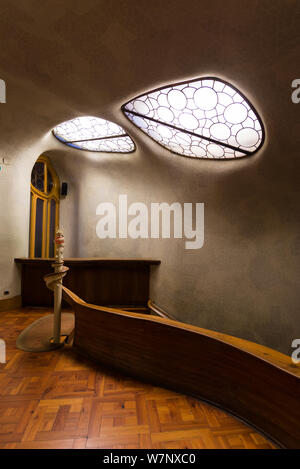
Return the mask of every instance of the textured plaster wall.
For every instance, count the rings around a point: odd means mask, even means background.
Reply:
[[[69,194],[61,203],[61,223],[66,231],[66,256],[127,257],[152,257],[161,259],[162,265],[153,271],[151,298],[180,320],[253,340],[290,354],[291,339],[300,337],[299,304],[299,260],[300,254],[299,215],[300,144],[299,121],[300,106],[291,102],[291,83],[299,73],[299,2],[291,0],[285,2],[264,0],[248,2],[239,0],[191,1],[187,4],[179,0],[149,2],[144,0],[116,1],[60,1],[44,2],[3,0],[0,22],[0,77],[7,83],[7,104],[0,104],[0,157],[8,158],[9,163],[0,174],[0,299],[6,289],[14,296],[20,293],[19,275],[14,265],[13,257],[28,256],[29,200],[30,172],[36,159],[43,151],[50,157],[61,179],[69,182]],[[187,159],[170,154],[135,129],[120,112],[121,104],[142,92],[162,85],[205,75],[216,75],[236,85],[253,103],[264,121],[267,137],[263,149],[253,157],[234,162],[222,162]],[[198,251],[185,251],[183,240],[99,240],[96,235],[96,206],[103,201],[117,202],[119,194],[128,194],[128,202],[205,202],[205,245]],[[129,155],[100,155],[68,149],[56,141],[49,131],[55,124],[79,115],[93,115],[110,119],[124,126],[136,142],[137,151]]]
[[[259,342],[289,353],[291,340],[300,334],[298,317],[299,245],[297,186],[292,186],[291,170],[267,171],[264,161],[265,154],[238,162],[220,164],[221,168],[214,162],[201,162],[188,159],[179,159],[175,156],[158,151],[156,157],[144,148],[133,165],[130,155],[113,159],[105,157],[101,162],[81,163],[79,153],[72,158],[81,175],[77,190],[72,199],[80,218],[78,228],[61,218],[66,228],[66,237],[70,239],[72,230],[76,237],[77,255],[85,257],[149,257],[162,259],[161,266],[152,270],[151,298],[180,320]],[[205,243],[203,248],[196,251],[185,249],[184,240],[142,240],[97,239],[95,227],[99,218],[96,214],[96,208],[99,202],[112,202],[118,207],[118,194],[128,194],[128,202],[145,202],[150,209],[150,202],[205,202]],[[57,157],[53,154],[51,159],[55,162]],[[297,163],[292,169],[297,172]]]

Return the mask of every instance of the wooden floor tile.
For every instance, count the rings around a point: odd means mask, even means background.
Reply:
[[[0,337],[6,341],[7,351],[7,364],[0,364],[0,449],[22,449],[59,448],[90,449],[94,448],[117,449],[141,448],[148,449],[166,449],[189,448],[194,449],[217,448],[273,448],[273,444],[254,430],[223,411],[198,400],[164,389],[137,381],[117,374],[80,356],[70,347],[50,352],[37,354],[25,352],[16,349],[15,342],[19,333],[31,323],[50,311],[25,308],[5,313],[0,313]]]

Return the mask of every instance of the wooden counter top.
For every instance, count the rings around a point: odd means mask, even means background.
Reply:
[[[74,265],[72,266],[81,265],[102,265],[108,267],[108,266],[125,265],[129,266],[132,265],[158,265],[162,262],[160,260],[150,259],[144,259],[122,258],[65,258],[63,262],[67,265]],[[32,265],[37,264],[46,264],[54,262],[54,258],[15,258],[16,263]]]

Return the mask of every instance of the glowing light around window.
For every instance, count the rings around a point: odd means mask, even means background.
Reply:
[[[262,122],[256,111],[247,99],[236,89],[231,85],[217,78],[202,78],[161,88],[138,97],[122,106],[123,112],[133,123],[154,140],[164,147],[180,155],[197,158],[226,159],[238,158],[251,155],[262,146],[264,139],[264,130]]]
[[[134,151],[135,147],[134,143],[122,127],[112,122],[103,119],[90,116],[83,116],[61,123],[53,129],[53,134],[62,142],[71,147],[78,149],[99,152],[105,152],[128,153]]]

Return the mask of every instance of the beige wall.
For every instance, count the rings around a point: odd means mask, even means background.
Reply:
[[[279,175],[276,160],[267,170],[266,151],[254,157],[236,162],[221,163],[198,161],[177,157],[159,149],[156,155],[145,149],[134,156],[110,157],[104,156],[102,161],[82,164],[79,151],[72,159],[72,167],[80,171],[80,180],[77,189],[62,202],[62,219],[66,232],[66,238],[71,240],[74,235],[78,244],[77,255],[85,257],[152,257],[162,259],[161,267],[153,269],[151,292],[152,299],[180,320],[235,335],[267,345],[288,353],[292,339],[300,335],[300,327],[298,319],[299,245],[299,219],[297,215],[298,199],[294,196],[298,190],[293,184],[293,174],[297,172],[297,163],[285,171],[282,165]],[[150,202],[205,202],[205,243],[203,248],[198,250],[185,250],[184,240],[131,240],[98,239],[96,235],[96,225],[99,218],[96,214],[96,207],[101,202],[113,202],[117,207],[119,194],[128,194],[128,202],[144,202],[150,207]],[[69,213],[76,213],[78,218],[73,224],[69,222]],[[62,155],[53,153],[51,157],[55,165]],[[276,154],[274,148],[269,154]]]
[[[190,1],[188,9],[184,1],[157,2],[139,1],[107,2],[87,0],[83,2],[44,2],[37,10],[35,1],[19,2],[13,0],[5,2],[0,20],[0,40],[6,46],[0,49],[0,77],[7,83],[7,104],[0,104],[1,152],[11,162],[0,174],[0,299],[7,288],[13,296],[20,292],[20,282],[12,258],[28,255],[29,187],[31,167],[43,151],[49,155],[62,180],[69,182],[69,195],[61,202],[61,220],[65,231],[68,256],[154,257],[162,260],[161,266],[154,272],[151,293],[153,299],[180,320],[250,339],[288,353],[292,339],[300,337],[299,304],[299,209],[300,145],[299,122],[300,106],[291,103],[291,82],[299,73],[299,3],[295,1],[252,1],[250,9],[248,1]],[[253,157],[232,162],[221,162],[187,159],[169,153],[135,129],[119,111],[123,103],[140,93],[158,86],[205,75],[216,75],[236,85],[253,103],[264,121],[267,137],[263,150]],[[103,201],[116,202],[121,193],[128,194],[128,202],[205,202],[205,245],[198,251],[186,251],[182,240],[99,240],[96,235],[96,205]],[[49,131],[58,122],[86,114],[107,118],[124,126],[137,143],[137,151],[129,155],[97,154],[68,149],[53,138]]]

